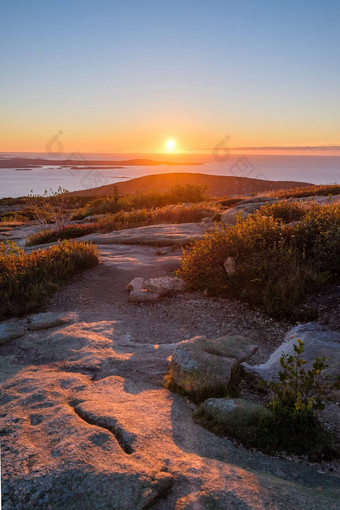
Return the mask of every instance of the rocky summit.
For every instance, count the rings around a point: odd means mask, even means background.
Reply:
[[[188,384],[211,391],[208,380],[214,380],[217,386],[228,382],[235,367],[245,360],[261,365],[275,348],[270,339],[279,339],[287,325],[274,323],[239,304],[227,301],[212,301],[205,297],[183,292],[180,282],[173,278],[181,252],[147,246],[101,245],[101,265],[76,278],[57,293],[43,313],[1,323],[0,368],[1,394],[0,430],[2,453],[2,504],[4,510],[45,509],[106,510],[263,509],[338,509],[338,477],[315,466],[287,458],[269,457],[257,451],[250,451],[225,437],[219,437],[196,423],[194,418],[195,404],[182,395],[165,388],[164,380],[171,368],[179,387],[188,390]],[[209,398],[205,403],[205,410],[219,419],[237,421],[241,415],[256,416],[266,411],[259,405],[252,406],[237,399],[230,401]],[[130,292],[154,293],[157,288],[163,298],[155,302],[137,303],[129,301]]]

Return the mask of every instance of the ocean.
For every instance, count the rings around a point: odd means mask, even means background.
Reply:
[[[26,169],[22,165],[17,168],[0,168],[0,198],[24,196],[30,193],[39,194],[51,189],[55,191],[60,187],[69,191],[73,191],[110,184],[146,175],[173,172],[196,172],[214,175],[232,175],[236,176],[272,180],[290,180],[306,182],[317,184],[327,184],[340,183],[340,155],[333,155],[323,154],[319,155],[255,154],[232,154],[228,159],[222,155],[203,154],[108,154],[82,154],[81,159],[75,158],[75,164],[82,165],[85,161],[90,162],[94,160],[108,160],[121,161],[138,158],[146,158],[161,161],[175,161],[185,163],[176,165],[164,164],[157,166],[122,166],[122,168],[80,169],[63,168],[58,165],[44,166],[40,168]],[[46,154],[38,153],[12,153],[5,156],[37,157],[46,158]],[[66,159],[70,155],[61,155]],[[202,163],[198,165],[189,163]]]

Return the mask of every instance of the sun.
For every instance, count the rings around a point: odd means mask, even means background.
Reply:
[[[176,146],[176,141],[172,139],[169,139],[166,143],[166,147],[169,152],[173,152],[175,150]]]

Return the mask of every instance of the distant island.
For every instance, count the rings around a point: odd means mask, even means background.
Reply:
[[[165,192],[170,190],[176,186],[183,186],[192,185],[205,187],[208,195],[216,197],[239,194],[259,193],[268,191],[309,186],[310,183],[294,181],[277,181],[265,180],[242,177],[211,175],[200,173],[172,173],[149,175],[99,187],[76,191],[70,193],[71,195],[84,196],[109,196],[114,194],[114,190],[118,188],[119,192],[123,195],[130,194],[154,192]]]
[[[127,166],[148,166],[171,165],[200,165],[203,163],[191,162],[160,161],[140,158],[117,161],[94,160],[86,161],[88,160],[63,159],[65,160],[57,159],[29,158],[16,157],[12,158],[0,158],[0,168],[36,168],[48,165],[52,166],[67,167],[72,166],[73,169],[80,169],[98,167],[104,168],[111,167],[121,168]],[[77,164],[79,160],[79,166]]]

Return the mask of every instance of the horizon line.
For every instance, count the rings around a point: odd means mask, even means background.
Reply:
[[[321,145],[287,146],[243,146],[227,147],[230,151],[235,150],[284,150],[340,150],[340,144],[337,145]],[[159,148],[150,149],[142,151],[136,148],[128,150],[130,149],[112,149],[88,151],[80,151],[94,154],[107,153],[134,153],[139,154],[146,153],[160,153],[169,154],[167,151]],[[178,148],[173,154],[189,151],[211,151],[216,150],[216,147],[205,147],[197,148]],[[0,151],[0,154],[18,154],[22,153],[39,154],[45,154],[45,151],[24,151]]]

